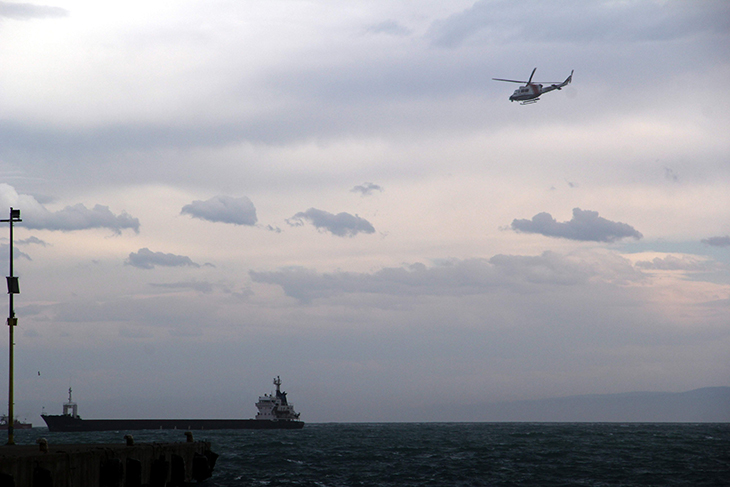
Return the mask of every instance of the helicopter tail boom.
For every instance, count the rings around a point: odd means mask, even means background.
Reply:
[[[542,89],[543,94],[544,93],[555,90],[560,90],[572,82],[573,70],[572,70],[570,75],[561,83],[556,83]]]

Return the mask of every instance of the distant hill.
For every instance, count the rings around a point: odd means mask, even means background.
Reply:
[[[708,387],[680,393],[656,392],[636,392],[616,394],[595,394],[536,400],[493,403],[474,405],[465,405],[450,409],[450,414],[455,415],[450,421],[470,421],[501,422],[505,421],[532,422],[730,422],[730,387]],[[438,416],[443,416],[442,410]]]

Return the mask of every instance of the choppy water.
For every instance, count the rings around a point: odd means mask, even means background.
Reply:
[[[730,424],[663,424],[443,423],[390,423],[386,424],[308,424],[300,431],[252,431],[230,430],[196,433],[196,438],[211,441],[215,452],[220,455],[213,478],[203,484],[210,487],[255,486],[374,486],[730,486]],[[125,432],[85,433],[50,433],[43,429],[16,432],[17,443],[34,443],[39,436],[45,436],[52,443],[121,442]],[[183,431],[132,432],[136,441],[184,441]]]

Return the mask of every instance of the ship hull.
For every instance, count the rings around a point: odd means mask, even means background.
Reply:
[[[108,431],[149,430],[210,430],[233,429],[301,429],[304,425],[303,421],[285,420],[225,419],[109,419],[92,420],[77,418],[67,415],[41,415],[50,432],[75,432]]]
[[[13,427],[14,429],[15,430],[32,429],[32,424],[30,423],[20,423],[16,422]],[[7,431],[8,429],[8,425],[6,424],[0,424],[0,431]]]

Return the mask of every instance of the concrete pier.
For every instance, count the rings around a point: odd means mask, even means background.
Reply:
[[[0,446],[0,487],[178,487],[205,480],[211,476],[218,455],[211,451],[209,442],[193,441],[190,434],[187,442],[175,443],[135,443],[129,435],[121,444],[80,444],[60,445],[48,444],[39,438],[37,445]]]

